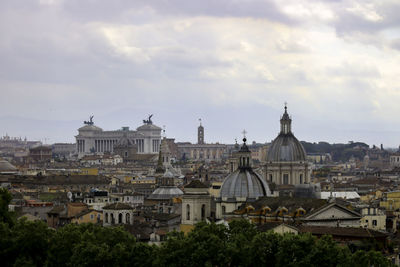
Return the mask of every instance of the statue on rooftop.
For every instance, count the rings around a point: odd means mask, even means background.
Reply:
[[[152,124],[152,120],[151,119],[153,115],[152,113],[151,116],[150,114],[147,120],[143,120],[143,123],[146,124]]]
[[[84,121],[84,124],[89,125],[93,125],[94,124],[93,119],[94,116],[93,115],[91,116],[90,117],[89,121]]]

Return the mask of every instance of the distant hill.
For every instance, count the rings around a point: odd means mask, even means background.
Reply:
[[[331,153],[333,161],[339,161],[344,162],[349,160],[353,156],[357,159],[362,160],[366,154],[370,146],[361,142],[354,142],[346,144],[330,144],[326,142],[311,143],[309,142],[301,141],[301,142],[305,149],[307,153]]]

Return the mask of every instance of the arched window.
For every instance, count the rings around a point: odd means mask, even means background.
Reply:
[[[105,222],[108,223],[108,213],[106,213],[105,216]]]
[[[130,224],[130,215],[128,212],[126,215],[126,224]]]
[[[114,224],[115,223],[114,214],[112,213],[110,214],[111,220],[111,224]]]
[[[273,180],[273,175],[271,173],[269,176],[270,180],[271,183]]]
[[[222,209],[222,214],[225,214],[226,212],[226,208],[223,204]]]
[[[122,213],[119,213],[118,218],[118,222],[119,224],[123,223],[122,217],[123,217]]]
[[[204,220],[205,220],[205,216],[206,210],[205,204],[203,204],[201,208],[201,219]]]
[[[303,184],[303,174],[300,174],[300,184]]]
[[[190,206],[188,203],[186,207],[187,212],[186,217],[187,220],[190,220]]]

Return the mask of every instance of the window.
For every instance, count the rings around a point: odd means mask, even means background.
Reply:
[[[269,178],[270,182],[274,181],[273,180],[273,175],[271,174],[270,173]]]
[[[144,152],[144,140],[142,139],[138,139],[137,138],[136,143],[138,146],[138,152]]]
[[[288,174],[284,174],[283,177],[283,184],[287,185],[288,183],[289,185],[289,175]]]
[[[373,226],[377,226],[377,220],[373,220],[372,223]]]
[[[106,213],[105,216],[105,222],[108,223],[108,213]]]
[[[90,216],[91,221],[92,220],[94,219],[94,215],[92,213]]]
[[[201,208],[201,216],[202,220],[205,220],[205,215],[206,211],[205,210],[206,208],[204,204],[203,204]]]
[[[126,214],[126,224],[130,224],[130,214],[128,214],[130,213]]]
[[[119,213],[118,218],[118,222],[119,224],[123,223],[122,217],[123,217],[122,213]]]
[[[159,140],[152,140],[152,151],[155,152],[159,152],[159,146],[160,148]]]
[[[225,214],[226,212],[226,207],[224,206],[222,206],[222,214]]]
[[[303,174],[300,174],[300,184],[303,184]]]
[[[191,205],[187,204],[186,209],[187,213],[186,216],[186,220],[190,220],[190,206]]]

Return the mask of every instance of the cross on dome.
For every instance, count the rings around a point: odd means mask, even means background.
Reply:
[[[246,142],[246,137],[247,131],[245,130],[242,131],[243,137],[243,141]]]

